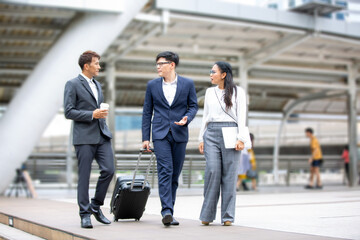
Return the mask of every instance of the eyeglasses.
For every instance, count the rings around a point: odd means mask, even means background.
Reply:
[[[210,70],[210,75],[213,74],[215,74],[217,72],[213,70]]]
[[[169,64],[172,62],[168,61],[166,62],[160,62],[156,63],[156,67],[161,67],[165,64]]]

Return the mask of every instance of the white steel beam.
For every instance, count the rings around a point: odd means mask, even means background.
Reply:
[[[185,64],[190,65],[202,67],[206,66],[207,67],[212,67],[215,61],[213,60],[199,59],[193,58],[189,58],[187,55],[185,58],[185,56],[181,58],[181,65]],[[129,54],[118,60],[119,61],[126,61],[137,62],[154,63],[154,57],[144,56],[142,56]],[[228,61],[230,64],[235,66],[237,63],[237,61],[230,61],[232,60]]]
[[[158,15],[142,13],[140,13],[135,16],[134,20],[147,22],[156,23],[161,23],[162,21],[162,16]]]
[[[174,22],[169,25],[168,33],[172,35],[177,35],[187,37],[197,36],[201,36],[205,38],[228,38],[230,37],[235,40],[240,41],[259,41],[264,39],[269,40],[275,40],[279,38],[284,33],[274,32],[248,28],[244,27],[234,26],[233,27],[227,26],[224,29],[222,25],[215,25],[212,23],[208,24],[204,24],[197,26],[194,22],[190,22],[186,24],[182,23]],[[216,31],[217,35],[214,35],[214,31]]]
[[[40,57],[28,56],[24,56],[20,57],[20,56],[18,57],[0,57],[0,62],[13,63],[20,63],[35,65],[40,59]]]
[[[269,51],[273,51],[274,48],[278,49],[280,47],[290,41],[292,42],[296,37],[297,39],[297,35],[289,34],[291,35],[287,35],[273,41],[267,45],[260,48],[255,51],[248,53],[244,57],[248,60],[256,59],[256,56],[263,54]]]
[[[254,49],[260,48],[261,44],[257,42],[251,42],[240,40],[233,39],[229,40],[223,37],[214,37],[203,36],[199,35],[195,37],[191,37],[175,34],[170,34],[165,37],[149,39],[149,44],[166,44],[170,42],[175,45],[190,45],[197,44],[201,47],[209,47],[213,46],[218,47],[234,48],[237,49],[241,48]]]
[[[118,14],[124,11],[124,5],[123,1],[102,0],[100,5],[98,1],[88,0],[67,1],[59,0],[54,0],[50,1],[46,0],[2,0],[3,2],[13,4],[21,4],[26,5],[43,7],[61,9],[70,9],[74,10],[94,12],[107,13],[113,13]]]
[[[318,64],[320,63],[323,65],[345,65],[349,64],[353,61],[352,60],[348,60],[341,58],[337,58],[336,56],[322,57],[315,53],[315,54],[308,55],[296,54],[292,54],[291,52],[287,52],[273,58],[272,60],[277,61],[292,62],[296,62],[300,64],[303,63],[314,63]]]
[[[323,33],[321,33],[317,36],[321,39],[322,37],[323,39],[339,41],[339,42],[351,44],[356,45],[360,47],[360,43],[359,39],[354,38],[350,38],[340,37]]]
[[[348,48],[347,50],[339,49],[339,45],[336,49],[335,47],[321,46],[315,45],[310,42],[307,43],[302,45],[298,47],[293,48],[290,52],[293,53],[315,53],[321,56],[321,55],[326,57],[328,56],[346,58],[344,59],[355,58],[360,58],[359,55],[360,49],[354,48]]]
[[[0,75],[28,75],[32,73],[32,70],[26,69],[0,69]]]
[[[309,74],[305,73],[301,74],[296,73],[282,72],[264,71],[258,70],[254,70],[252,71],[251,72],[251,77],[253,78],[257,78],[261,79],[263,78],[267,79],[284,80],[298,81],[299,80],[317,82],[315,81],[328,82],[344,82],[341,80],[345,79],[343,77],[334,75],[327,75]]]
[[[10,9],[0,9],[0,15],[5,16],[17,17],[22,18],[27,18],[31,17],[38,18],[63,18],[68,19],[73,18],[76,12],[71,10],[50,9],[50,8],[45,11],[43,9],[39,8],[28,9],[21,6],[18,7]]]
[[[169,44],[165,44],[167,45],[157,45],[145,46],[141,45],[136,48],[137,51],[156,53],[163,51],[165,49],[179,53],[198,55],[220,56],[236,57],[240,55],[240,56],[244,54],[241,50],[237,50],[222,48],[224,47],[220,48],[219,47],[212,49],[208,47],[203,49],[201,48],[195,51],[193,45],[192,47],[186,46],[180,47],[182,46],[176,46]]]
[[[306,32],[307,31],[293,29],[293,28],[280,27],[276,26],[268,26],[268,25],[252,23],[243,21],[235,20],[228,20],[216,18],[207,17],[191,15],[187,15],[183,14],[170,12],[170,19],[186,20],[191,21],[195,21],[225,25],[235,26],[246,27],[250,27],[252,28],[265,30],[276,31],[291,33],[298,34],[305,34]]]
[[[348,95],[347,107],[348,117],[348,123],[349,157],[350,161],[349,165],[350,169],[349,174],[350,172],[350,186],[357,186],[358,174],[358,149],[357,126],[357,100],[356,85],[356,81],[355,77],[358,73],[358,68],[360,64],[352,64],[348,66],[349,75],[348,76]]]
[[[342,76],[347,76],[347,71],[345,70],[340,70],[328,69],[322,68],[324,69],[306,67],[286,66],[282,65],[266,64],[267,65],[256,66],[252,69],[270,70],[275,71],[280,71],[297,72],[302,73],[321,74],[327,75]]]
[[[161,32],[161,26],[159,25],[156,26],[152,25],[152,28],[141,37],[129,43],[125,47],[121,48],[124,50],[120,52],[110,53],[110,56],[109,54],[108,58],[111,62],[113,58],[115,62],[116,61],[127,55],[127,54],[140,45],[148,39],[156,34]]]
[[[14,35],[8,35],[2,34],[1,39],[3,42],[4,40],[11,41],[24,41],[29,42],[33,41],[47,43],[51,43],[57,38],[57,34],[55,34],[48,36],[38,36],[40,35],[32,36]]]
[[[302,36],[296,37],[293,39],[288,40],[290,41],[286,41],[283,43],[279,43],[281,44],[276,47],[273,47],[271,51],[265,56],[257,60],[256,60],[250,64],[249,68],[252,68],[262,64],[267,61],[274,57],[275,57],[288,50],[306,41],[312,37],[312,35],[311,34],[307,34]]]
[[[296,88],[305,89],[307,88],[312,89],[333,90],[346,90],[348,89],[347,85],[335,83],[334,84],[330,83],[316,83],[300,81],[288,80],[267,79],[258,79],[250,78],[249,83],[249,85],[256,85],[274,87],[281,87]]]
[[[36,53],[40,51],[44,51],[48,50],[49,46],[34,45],[20,46],[12,45],[8,45],[6,46],[1,46],[0,48],[0,52],[6,52],[10,53],[15,52],[19,53],[19,52],[27,54],[30,53]]]
[[[21,30],[25,29],[38,30],[45,30],[62,31],[62,27],[60,24],[42,23],[0,23],[0,30]]]

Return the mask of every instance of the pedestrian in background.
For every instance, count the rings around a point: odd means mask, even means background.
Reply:
[[[236,188],[237,192],[238,190],[239,192],[241,187],[244,191],[249,191],[250,189],[248,188],[246,183],[247,179],[246,173],[250,168],[251,170],[250,157],[248,150],[250,150],[249,149],[245,147],[241,152],[240,160],[239,163],[238,178]]]
[[[343,150],[342,157],[344,160],[344,165],[346,177],[347,180],[349,185],[350,185],[350,181],[349,164],[349,150],[348,146],[345,146]]]
[[[305,131],[306,136],[310,139],[310,142],[311,156],[308,161],[310,165],[310,180],[309,184],[304,187],[307,189],[314,189],[314,188],[318,189],[322,189],[322,185],[320,175],[320,168],[322,164],[323,160],[322,152],[318,139],[314,136],[314,132],[312,128],[306,128]],[[314,176],[316,179],[316,186],[314,186]]]
[[[253,149],[254,145],[254,136],[251,132],[250,134],[251,146],[250,148],[245,147],[241,154],[240,167],[238,178],[237,187],[237,191],[241,190],[240,189],[240,185],[241,185],[244,191],[248,191],[249,189],[246,184],[246,180],[250,179],[252,183],[252,190],[256,190],[257,188],[257,177],[258,175],[256,171],[256,166],[257,168],[255,154]]]
[[[225,226],[229,226],[234,222],[235,216],[236,186],[238,164],[239,164],[240,151],[244,149],[244,145],[248,138],[249,133],[245,131],[246,115],[246,95],[244,90],[234,84],[231,65],[226,62],[216,62],[210,73],[211,83],[217,85],[207,89],[205,96],[203,118],[199,138],[200,143],[199,148],[200,153],[205,154],[206,164],[204,190],[204,199],[200,216],[203,225],[208,225],[215,219],[219,196],[221,191],[221,221]],[[226,148],[225,143],[224,128],[234,127],[235,131],[235,137],[232,148]]]
[[[257,166],[254,150],[254,136],[251,132],[250,134],[250,138],[252,143],[252,146],[249,150],[248,148],[248,152],[250,159],[251,169],[248,170],[246,174],[247,178],[251,179],[252,185],[252,190],[256,190],[257,188],[257,179],[258,175],[256,170]]]

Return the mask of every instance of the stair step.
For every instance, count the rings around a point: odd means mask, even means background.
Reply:
[[[20,230],[10,226],[3,224],[0,223],[0,239],[13,240],[25,240],[23,239],[30,240],[42,240],[45,238],[41,238],[36,236]]]
[[[21,232],[25,233],[38,238],[33,239],[67,239],[88,240],[93,239],[81,235],[75,234],[70,232],[55,228],[41,224],[10,215],[0,212],[0,224]],[[2,235],[7,232],[0,229],[0,240],[4,239],[6,240],[19,239],[23,240],[24,239],[28,240],[30,238],[13,238]]]

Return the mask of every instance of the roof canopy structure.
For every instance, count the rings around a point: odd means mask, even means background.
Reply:
[[[304,14],[252,7],[218,1],[158,1],[149,4],[134,18],[125,30],[112,44],[102,58],[105,68],[101,79],[105,85],[106,63],[110,61],[115,63],[117,106],[142,106],[147,81],[156,77],[154,58],[159,51],[169,50],[177,52],[181,58],[177,73],[194,78],[201,106],[205,88],[210,86],[208,73],[214,62],[220,60],[228,61],[233,65],[235,78],[240,83],[241,67],[245,67],[248,79],[248,88],[250,99],[250,111],[281,112],[295,100],[320,91],[345,93],[348,88],[347,79],[349,69],[360,61],[360,28],[359,24],[322,18],[316,18]],[[7,104],[37,64],[71,22],[83,13],[76,9],[47,7],[22,4],[1,3],[0,8],[0,102]],[[338,96],[303,103],[296,107],[295,112],[302,113],[319,113],[346,114],[345,97]]]

